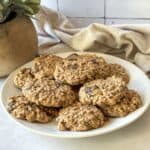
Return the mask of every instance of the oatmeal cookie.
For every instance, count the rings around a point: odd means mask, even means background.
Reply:
[[[115,76],[113,76],[106,79],[100,79],[89,82],[83,85],[84,86],[80,88],[79,95],[79,100],[84,104],[91,104],[95,105],[100,106],[103,104],[109,105],[113,105],[120,101],[120,97],[122,96],[122,92],[126,89],[126,85],[124,81],[122,79]]]
[[[113,76],[114,75],[121,78],[127,83],[129,82],[129,76],[126,70],[125,69],[125,68],[118,64],[111,64],[109,65],[110,69],[110,76]]]
[[[39,78],[41,79],[36,79],[31,86],[24,88],[23,89],[23,94],[32,102],[38,104],[36,105],[41,105],[49,107],[64,107],[69,105],[73,103],[76,98],[76,94],[71,87],[71,86],[63,84],[58,83],[54,80],[52,80],[49,78]]]
[[[35,58],[33,62],[33,71],[34,73],[36,78],[47,77],[51,78],[52,79],[53,79],[53,75],[55,68],[55,67],[57,63],[62,61],[62,58],[54,55],[42,55],[42,56]]]
[[[14,83],[16,87],[22,89],[27,83],[32,81],[34,78],[34,74],[33,76],[32,69],[30,68],[22,68],[22,70],[21,68],[15,76],[14,79]]]
[[[28,99],[22,95],[17,95],[19,96],[14,96],[9,98],[8,105],[8,111],[15,117],[19,119],[27,120],[27,121],[31,122],[35,122],[46,123],[51,121],[53,117],[55,117],[58,112],[56,109],[52,108],[47,108],[40,106],[37,105],[28,101]]]
[[[64,83],[66,83],[72,85],[79,85],[92,80],[96,78],[106,78],[108,75],[109,74],[108,67],[109,66],[102,57],[98,57],[95,55],[86,54],[88,55],[81,55],[73,54],[69,56],[60,63],[57,64],[56,67],[54,74],[54,78],[58,81]]]
[[[124,92],[123,96],[120,101],[121,102],[119,102],[116,104],[111,106],[105,105],[101,105],[101,109],[102,109],[105,115],[112,117],[121,117],[125,116],[139,108],[142,104],[141,98],[140,97],[138,93],[132,90],[126,90],[126,92]]]
[[[84,131],[92,129],[95,129],[100,127],[104,125],[105,121],[104,115],[103,114],[96,106],[88,105],[83,105],[79,103],[76,103],[71,106],[65,108],[61,110],[60,111],[58,118],[56,119],[58,123],[58,126],[59,130],[65,130],[80,131]]]

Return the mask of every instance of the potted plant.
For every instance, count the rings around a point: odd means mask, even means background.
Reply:
[[[0,3],[0,77],[7,75],[17,67],[34,58],[37,52],[37,48],[38,44],[37,35],[34,27],[30,19],[31,16],[38,12],[40,3],[40,0],[1,0]]]

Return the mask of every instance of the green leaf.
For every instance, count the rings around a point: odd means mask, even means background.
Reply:
[[[24,15],[31,16],[37,13],[39,9],[40,4],[40,0],[1,0],[0,5],[0,23],[6,20],[9,15],[12,11],[18,13],[16,14],[21,14],[23,13]]]

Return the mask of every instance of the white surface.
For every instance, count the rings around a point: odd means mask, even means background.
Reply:
[[[59,10],[67,16],[72,17],[104,17],[104,0],[58,0],[58,2]]]
[[[150,18],[150,1],[148,0],[106,0],[106,17],[109,18]]]
[[[29,123],[22,121],[16,120],[19,122],[25,125],[25,126],[32,127],[32,129],[36,129],[41,130],[39,131],[43,133],[41,134],[45,134],[53,136],[85,136],[88,134],[90,135],[99,133],[103,132],[107,132],[107,130],[113,130],[117,127],[116,126],[120,127],[126,124],[126,123],[128,124],[132,119],[136,119],[146,108],[150,100],[149,99],[150,95],[149,90],[150,92],[150,83],[146,76],[133,65],[129,64],[131,63],[126,63],[126,62],[119,59],[117,59],[111,56],[103,55],[104,58],[109,62],[115,63],[116,62],[123,65],[127,70],[130,75],[131,81],[129,85],[129,87],[138,91],[142,97],[143,101],[143,106],[135,112],[126,117],[119,119],[114,119],[112,123],[112,121],[107,125],[104,127],[97,130],[93,130],[89,132],[76,133],[72,132],[64,133],[66,132],[57,132],[56,128],[52,125],[41,125]],[[12,80],[13,75],[14,77],[15,71],[8,79],[4,87],[4,90],[2,96],[3,97],[2,101],[6,106],[6,101],[7,97],[14,95],[19,92],[14,87]],[[134,70],[134,74],[132,76],[131,74]],[[17,127],[19,128],[18,124],[16,124],[16,129]],[[63,56],[66,56],[66,54],[63,54]],[[30,66],[30,65],[31,64],[27,65]]]

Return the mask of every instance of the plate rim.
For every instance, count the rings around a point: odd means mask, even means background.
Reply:
[[[131,120],[124,124],[116,128],[113,128],[101,133],[97,132],[91,133],[85,130],[86,134],[77,134],[63,135],[51,133],[48,132],[48,133],[43,132],[37,129],[32,128],[25,125],[15,119],[7,110],[4,104],[3,103],[3,92],[5,85],[12,76],[21,68],[26,66],[31,63],[34,60],[30,61],[21,66],[16,69],[6,78],[1,87],[0,94],[0,103],[4,111],[5,113],[6,111],[7,116],[19,126],[32,132],[33,133],[50,137],[61,138],[80,138],[91,137],[101,135],[107,134],[117,130],[119,130],[124,127],[125,127],[134,122],[142,116],[147,110],[150,105],[150,100],[149,100],[147,105],[146,105],[144,110],[140,110],[143,111],[137,116]],[[65,52],[53,54],[54,55],[59,55],[57,56],[64,55],[68,55],[73,53],[82,54],[96,54],[100,56],[100,55],[102,56],[111,57],[118,60],[128,64],[134,67],[144,75],[149,83],[150,86],[150,81],[149,79],[143,71],[134,64],[130,63],[130,62],[115,56],[109,55],[111,54],[107,54],[96,52],[80,52],[72,51],[70,52]],[[59,131],[62,132],[64,131]]]

